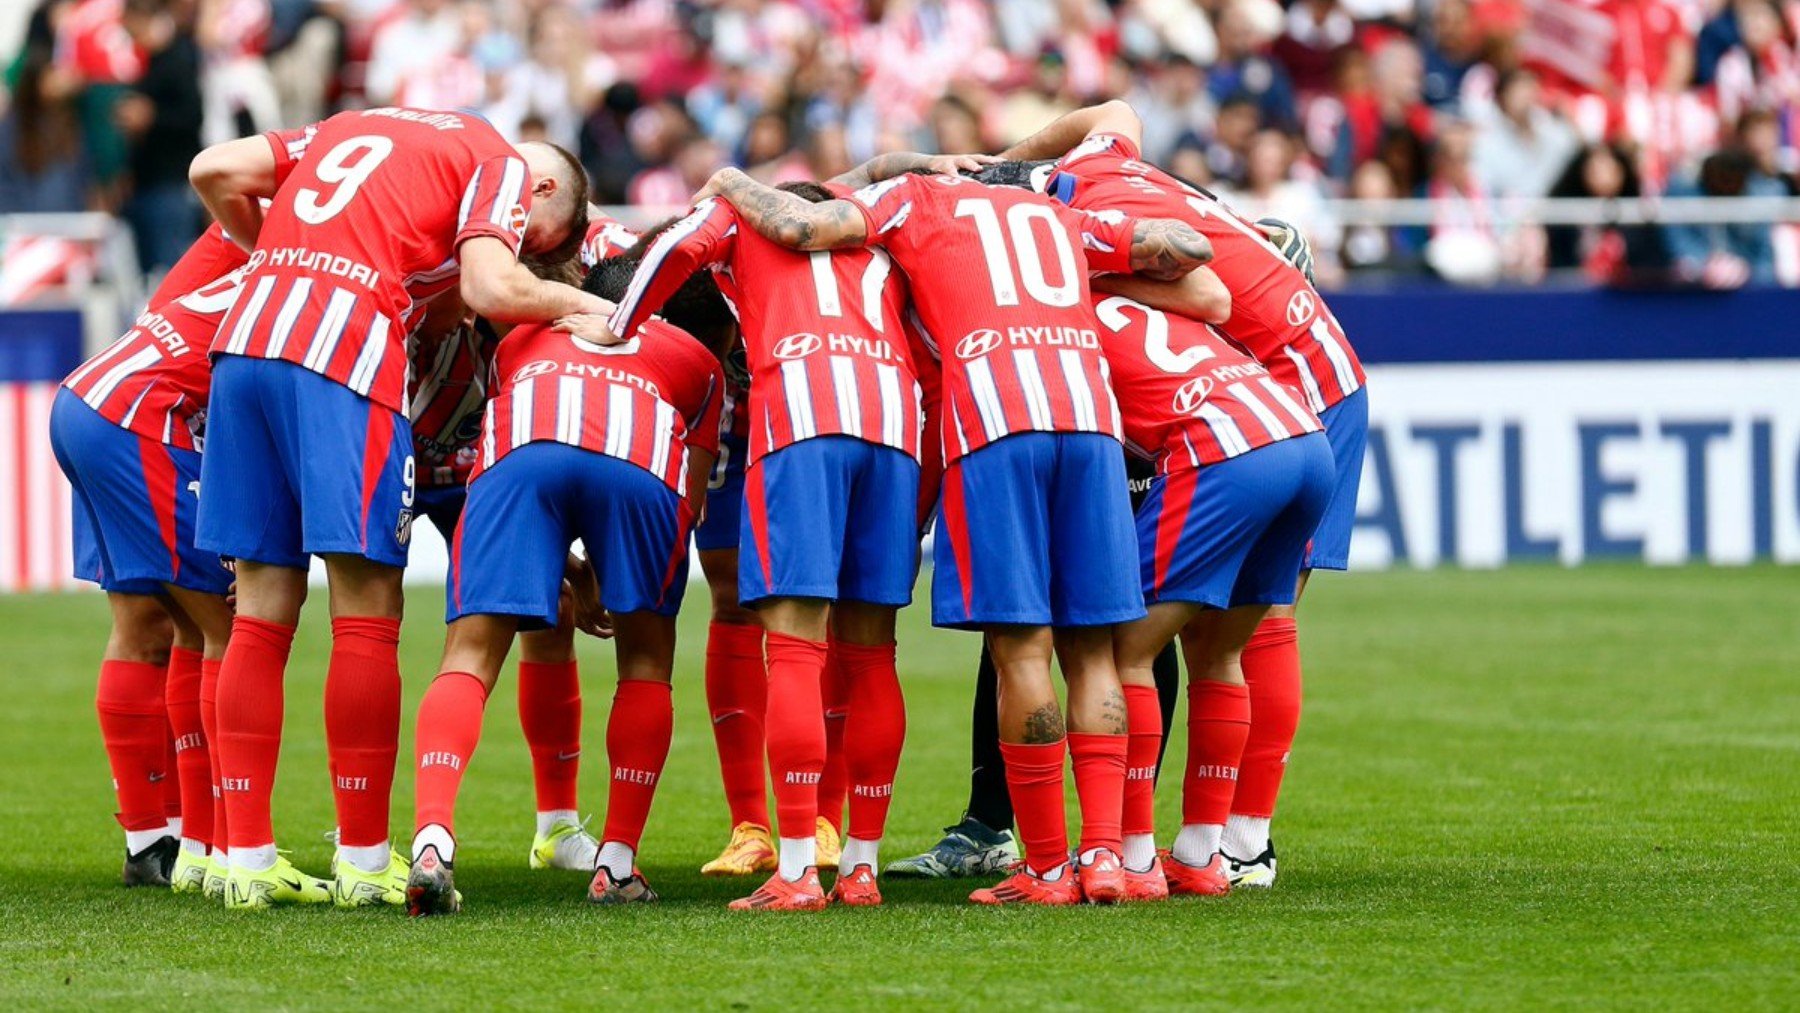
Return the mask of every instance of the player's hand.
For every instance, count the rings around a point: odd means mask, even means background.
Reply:
[[[590,561],[571,556],[565,570],[565,585],[570,594],[575,628],[599,639],[608,639],[614,634],[611,614],[601,604],[598,582]]]
[[[554,329],[585,341],[604,346],[613,346],[622,344],[627,340],[614,334],[608,326],[609,315],[603,314],[581,313],[564,316],[554,322]]]
[[[957,175],[964,172],[974,173],[980,171],[983,167],[1005,161],[997,156],[975,153],[970,154],[949,154],[933,156],[927,161],[927,167],[937,173],[947,175]]]
[[[1277,249],[1288,262],[1303,273],[1309,283],[1316,284],[1313,255],[1310,243],[1298,228],[1285,220],[1266,216],[1256,222],[1256,226]]]
[[[731,167],[725,167],[717,170],[710,176],[706,184],[690,198],[690,206],[712,197],[718,197],[724,194],[726,180],[730,178],[730,174],[739,171]]]

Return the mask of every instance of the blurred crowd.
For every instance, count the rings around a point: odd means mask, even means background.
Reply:
[[[1541,196],[1795,195],[1800,125],[1800,0],[1291,0],[1285,8],[1273,0],[12,0],[34,4],[0,98],[0,212],[111,209],[130,219],[147,270],[171,263],[197,228],[199,210],[185,184],[185,164],[203,144],[371,103],[478,109],[513,139],[548,139],[580,153],[604,203],[678,206],[720,165],[736,164],[767,181],[830,176],[881,150],[996,150],[1073,107],[1110,97],[1129,99],[1146,121],[1145,156],[1259,214],[1291,218],[1313,237],[1323,283],[1360,273],[1533,281],[1549,270],[1580,268],[1599,280],[1670,279],[1724,286],[1774,279],[1779,244],[1769,222],[1679,227],[1521,227],[1508,205]],[[1329,198],[1436,197],[1433,223],[1406,228],[1343,225]]]

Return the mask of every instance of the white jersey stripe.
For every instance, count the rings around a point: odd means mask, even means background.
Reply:
[[[1321,347],[1331,365],[1340,390],[1347,395],[1359,389],[1354,368],[1341,344],[1337,341],[1323,315],[1326,311],[1322,309],[1320,318],[1316,320],[1312,328],[1312,335]]]
[[[647,288],[673,249],[681,242],[701,228],[717,205],[716,199],[709,198],[700,202],[693,211],[665,231],[645,253],[613,315],[608,326],[616,331],[621,328],[634,316]]]
[[[484,411],[482,445],[482,467],[491,467],[496,461],[495,414],[494,402],[490,402]]]
[[[1102,355],[1097,365],[1103,386],[1102,390],[1111,424],[1111,433],[1121,435],[1124,431],[1121,408],[1115,392],[1111,386],[1110,362]]]
[[[877,364],[875,368],[878,389],[881,403],[882,444],[899,449],[906,449],[908,445],[902,426],[905,414],[900,387],[898,369],[890,364]]]
[[[608,389],[608,422],[604,452],[613,457],[629,460],[634,436],[633,390],[613,383]]]
[[[1292,434],[1282,421],[1247,384],[1240,382],[1228,385],[1225,391],[1249,409],[1271,438],[1280,439]]]
[[[1291,396],[1288,388],[1268,376],[1260,378],[1260,385],[1272,400],[1283,409],[1298,427],[1297,431],[1301,433],[1316,431],[1320,426],[1313,416],[1300,406]]]
[[[871,261],[862,278],[862,302],[865,319],[877,334],[885,332],[882,295],[889,278],[892,266],[891,258],[884,249],[870,247]]]
[[[117,363],[102,376],[83,399],[97,411],[125,378],[138,371],[162,361],[161,350],[155,346],[145,346],[131,356]]]
[[[855,364],[846,356],[830,356],[828,360],[837,408],[839,428],[843,434],[860,438],[864,437],[862,422],[862,405],[856,377]]]
[[[371,322],[359,355],[350,375],[348,386],[359,394],[367,395],[375,382],[387,343],[390,323],[385,315],[377,312]]]
[[[512,405],[511,432],[509,442],[509,449],[515,449],[530,442],[533,426],[533,419],[535,411],[535,392],[539,377],[533,377],[513,388],[511,393]]]
[[[1227,457],[1234,457],[1250,450],[1249,443],[1236,423],[1227,412],[1212,403],[1201,406],[1198,416],[1208,424],[1220,446],[1222,453]]]
[[[313,338],[311,346],[303,363],[306,368],[322,374],[326,371],[347,326],[356,301],[355,295],[347,290],[337,288],[332,294]]]
[[[467,222],[473,210],[475,196],[479,191],[484,170],[479,165],[466,187],[459,209],[457,220],[460,225]]]
[[[812,404],[812,396],[803,360],[791,360],[782,363],[781,372],[783,392],[787,402],[792,430],[791,439],[797,441],[817,436],[817,426]]]
[[[1040,431],[1053,430],[1054,422],[1051,412],[1049,395],[1044,378],[1038,367],[1036,356],[1030,349],[1015,349],[1012,354],[1021,389],[1033,429]]]
[[[651,460],[651,471],[660,478],[667,476],[675,429],[678,424],[677,413],[673,406],[657,398],[655,402],[655,416],[654,439]],[[685,492],[685,483],[681,487]]]
[[[131,428],[134,419],[147,394],[151,391],[153,385],[146,385],[141,389],[124,416],[119,422],[120,426],[127,429]],[[165,416],[165,431],[169,420]]]
[[[1098,431],[1099,427],[1095,401],[1083,367],[1080,353],[1070,349],[1062,349],[1057,354],[1062,374],[1068,387],[1076,426],[1084,431]]]
[[[69,376],[65,381],[66,386],[79,387],[87,377],[101,366],[123,352],[131,344],[126,339],[129,334],[119,339]]]
[[[308,301],[313,283],[312,279],[303,277],[294,281],[273,323],[267,354],[271,358],[280,357],[298,318]]]
[[[974,399],[987,440],[998,440],[1009,434],[1003,405],[999,396],[990,361],[984,357],[968,363],[965,369],[968,388]]]
[[[490,223],[506,228],[510,227],[509,217],[513,207],[521,203],[519,197],[522,186],[525,167],[520,159],[510,158],[505,161],[505,170],[493,205],[489,214]]]
[[[1326,409],[1321,389],[1308,361],[1304,355],[1293,347],[1289,346],[1282,350],[1295,367],[1301,381],[1303,391],[1312,410],[1317,413]]]
[[[556,442],[579,447],[582,443],[584,382],[577,376],[564,375],[558,378],[556,397]]]
[[[249,342],[251,334],[268,300],[276,280],[272,275],[260,279],[252,291],[250,300],[243,308],[224,351],[233,354],[244,354]]]

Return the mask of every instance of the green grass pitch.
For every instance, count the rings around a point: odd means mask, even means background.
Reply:
[[[723,906],[751,884],[701,879],[696,868],[723,843],[725,815],[699,686],[704,596],[691,596],[677,672],[677,739],[641,856],[665,902],[639,910],[589,908],[579,874],[529,873],[530,778],[509,681],[496,694],[463,798],[458,876],[468,904],[460,917],[412,923],[398,913],[293,909],[243,916],[188,898],[118,887],[119,842],[90,698],[106,613],[98,596],[0,598],[7,696],[0,718],[0,1004],[7,1006],[544,1008],[622,1003],[644,1008],[917,1007],[1000,1002],[1009,1007],[1629,1007],[1794,1008],[1800,990],[1800,570],[1602,569],[1323,575],[1303,613],[1309,701],[1277,830],[1283,874],[1274,892],[1121,909],[979,911],[963,903],[967,884],[889,884],[886,909],[801,916],[734,915]],[[886,849],[891,856],[926,846],[959,811],[964,786],[972,636],[930,631],[919,608],[906,614],[901,656],[911,723]],[[276,816],[278,831],[302,868],[324,870],[330,817],[319,706],[327,637],[321,595],[294,652]],[[585,807],[603,805],[601,733],[612,684],[607,650],[590,642],[582,654],[588,696]],[[441,638],[436,595],[416,594],[404,646],[409,712],[433,671]],[[394,807],[397,832],[411,814],[404,761]],[[1166,828],[1175,818],[1175,784],[1159,797]]]

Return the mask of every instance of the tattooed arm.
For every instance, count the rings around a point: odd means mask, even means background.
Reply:
[[[1124,296],[1140,303],[1207,323],[1221,325],[1229,320],[1231,312],[1231,294],[1211,268],[1200,267],[1175,282],[1153,280],[1136,274],[1102,274],[1091,279],[1094,291]]]
[[[759,183],[736,168],[718,170],[696,197],[696,201],[715,195],[731,203],[744,223],[769,240],[796,250],[821,250],[865,246],[868,242],[868,226],[863,213],[851,202],[840,199],[818,203]]]
[[[1055,120],[1034,134],[1006,149],[999,157],[1003,160],[1035,160],[1061,157],[1094,133],[1115,133],[1126,137],[1136,145],[1141,145],[1142,121],[1128,103],[1117,99],[1073,111]]]
[[[1142,219],[1135,222],[1133,230],[1130,254],[1131,267],[1134,273],[1155,280],[1168,281],[1177,280],[1213,259],[1213,251],[1209,240],[1185,223],[1174,219]]]
[[[978,172],[983,166],[1000,161],[998,157],[981,154],[951,155],[929,155],[913,152],[899,152],[878,155],[859,166],[834,178],[830,182],[856,189],[912,171],[923,170],[949,175],[965,172]]]

